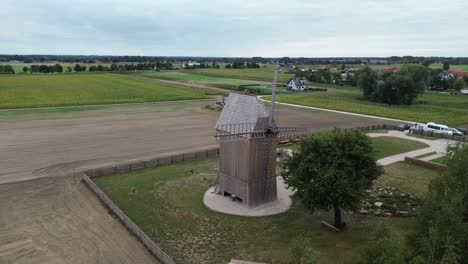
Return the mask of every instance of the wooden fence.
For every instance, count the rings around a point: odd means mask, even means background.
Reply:
[[[85,184],[92,190],[103,204],[112,211],[112,212],[124,225],[134,236],[138,238],[141,242],[161,263],[166,264],[176,264],[173,260],[168,254],[163,251],[159,245],[155,243],[152,239],[147,236],[145,232],[138,227],[124,212],[118,208],[104,192],[92,181],[90,177],[84,173],[82,179]]]
[[[92,177],[109,176],[117,173],[121,173],[130,171],[148,168],[154,168],[163,165],[167,165],[172,164],[178,162],[219,155],[219,148],[213,148],[207,150],[176,155],[151,159],[143,161],[139,161],[131,163],[127,163],[113,166],[94,169],[88,170],[85,173],[87,176]]]

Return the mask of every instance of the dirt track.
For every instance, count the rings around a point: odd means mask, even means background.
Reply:
[[[85,169],[136,159],[187,151],[214,146],[213,128],[218,114],[203,109],[205,102],[180,102],[96,107],[84,112],[13,115],[0,115],[0,263],[152,263],[156,262],[143,246],[122,227],[120,223],[113,219],[79,180],[77,173]],[[348,127],[379,123],[375,120],[309,110],[298,110],[287,107],[280,107],[279,125],[308,126],[321,130],[333,127]]]

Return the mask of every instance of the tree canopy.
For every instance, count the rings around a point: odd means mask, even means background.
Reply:
[[[368,66],[365,66],[360,72],[360,74],[359,83],[363,91],[363,96],[366,98],[370,99],[375,92],[377,87],[377,83],[378,77],[376,73]]]
[[[447,156],[447,160],[448,170],[440,177],[433,180],[430,185],[428,194],[426,197],[417,217],[416,233],[413,239],[416,255],[415,257],[421,259],[423,263],[468,263],[468,162],[468,145],[461,144],[454,147],[450,147]]]
[[[335,226],[339,228],[343,227],[340,209],[353,210],[359,209],[360,203],[365,194],[365,190],[371,187],[372,183],[384,170],[376,163],[370,139],[364,134],[356,131],[349,133],[336,129],[317,136],[308,137],[301,142],[299,149],[293,152],[292,156],[285,160],[282,167],[282,174],[286,183],[296,191],[296,195],[304,206],[312,211],[316,209],[326,210],[333,208],[335,215]]]

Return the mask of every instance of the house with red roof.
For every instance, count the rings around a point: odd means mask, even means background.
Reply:
[[[468,77],[468,72],[454,71],[456,72],[452,72],[455,77],[459,78]]]

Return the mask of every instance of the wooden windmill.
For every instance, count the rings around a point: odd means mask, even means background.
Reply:
[[[215,190],[219,193],[225,195],[231,195],[241,200],[246,207],[255,207],[273,201],[277,199],[276,169],[277,143],[278,139],[310,133],[310,129],[289,127],[278,128],[275,123],[274,114],[277,74],[278,69],[276,65],[273,87],[271,110],[268,111],[261,100],[256,97],[242,94],[231,93],[228,98],[216,125],[217,137],[220,143],[220,160],[217,184]]]

